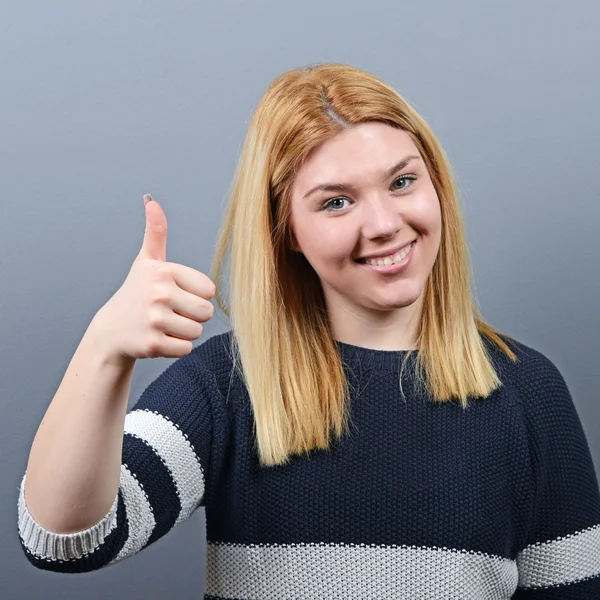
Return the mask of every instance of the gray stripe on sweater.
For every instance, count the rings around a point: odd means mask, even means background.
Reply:
[[[532,544],[521,551],[517,557],[520,587],[541,587],[575,582],[584,579],[600,575],[600,524],[564,537],[542,543]]]
[[[330,544],[249,545],[209,543],[207,547],[206,593],[223,598],[251,598],[257,600],[277,598],[293,598],[297,600],[313,600],[317,598],[330,598],[393,599],[430,600],[434,598],[459,598],[463,600],[509,600],[517,587],[518,575],[515,561],[487,554],[442,548],[391,546]]]

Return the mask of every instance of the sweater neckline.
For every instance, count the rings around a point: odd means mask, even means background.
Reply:
[[[408,354],[409,350],[384,350],[368,348],[334,340],[339,350],[342,360],[350,366],[359,366],[365,368],[373,368],[391,370],[396,370],[401,364],[404,357]],[[417,350],[415,349],[411,352],[416,356]]]

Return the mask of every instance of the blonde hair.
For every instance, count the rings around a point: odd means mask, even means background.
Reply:
[[[252,403],[259,460],[262,465],[283,465],[295,454],[328,448],[333,435],[337,438],[348,431],[349,384],[329,324],[320,279],[302,254],[291,250],[290,191],[293,178],[308,153],[346,127],[369,121],[384,122],[408,133],[424,159],[441,205],[442,229],[439,252],[424,289],[423,306],[417,341],[416,381],[435,401],[444,402],[457,398],[465,409],[469,396],[484,398],[501,385],[481,335],[486,336],[513,361],[517,358],[500,336],[512,339],[485,322],[471,296],[469,255],[457,193],[446,154],[425,121],[396,91],[371,74],[354,67],[340,64],[324,64],[290,70],[272,81],[253,114],[230,191],[229,201],[216,245],[211,277],[217,286],[216,303],[231,322],[233,359],[242,365],[241,375]],[[229,306],[222,295],[223,261],[229,248]],[[405,362],[412,353],[408,352],[400,370],[400,382]]]

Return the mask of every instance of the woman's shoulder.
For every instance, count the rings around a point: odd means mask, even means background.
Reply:
[[[203,340],[198,346],[194,347],[192,352],[198,360],[201,360],[204,364],[210,368],[218,368],[224,364],[231,364],[233,360],[232,347],[232,330],[214,335]]]
[[[236,377],[235,365],[238,373],[241,368],[239,362],[234,360],[233,341],[233,331],[229,330],[204,339],[199,345],[194,347],[191,353],[184,358],[193,362],[196,373],[203,373],[205,377],[210,377],[217,386],[224,397],[228,397],[233,391],[236,395],[239,391],[238,387],[243,386],[239,377]]]
[[[520,381],[538,383],[547,379],[562,376],[556,364],[548,355],[537,348],[513,337],[502,335],[503,340],[516,356],[514,361],[509,357],[491,340],[484,338],[490,357],[501,378],[506,379],[515,383]]]
[[[546,417],[553,413],[569,414],[573,416],[576,411],[571,394],[563,374],[553,359],[547,354],[538,348],[519,340],[504,337],[504,340],[517,357],[514,362],[496,346],[490,348],[490,354],[497,372],[504,386],[515,391],[525,411],[531,418]]]

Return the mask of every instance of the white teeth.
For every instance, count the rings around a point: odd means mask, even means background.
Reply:
[[[369,264],[375,266],[388,266],[396,263],[404,259],[408,254],[412,248],[414,242],[408,246],[404,249],[395,255],[386,257],[383,259],[365,259],[366,264]]]

